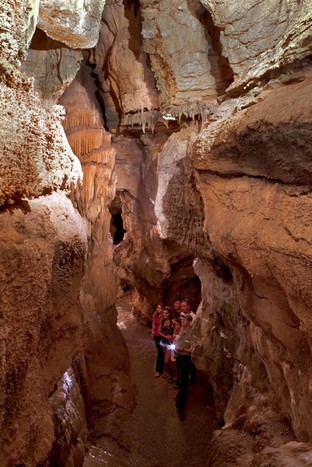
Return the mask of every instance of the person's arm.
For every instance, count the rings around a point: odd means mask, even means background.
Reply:
[[[175,343],[176,347],[176,351],[182,351],[182,348],[180,343],[179,342],[180,338],[179,340],[179,334],[178,336],[177,334]]]
[[[173,333],[174,329],[172,325],[172,321],[171,320],[170,330],[171,328],[170,335],[166,336],[168,340],[173,341]]]
[[[165,336],[162,332],[162,321],[161,319],[158,329],[158,335],[162,337],[166,337]]]

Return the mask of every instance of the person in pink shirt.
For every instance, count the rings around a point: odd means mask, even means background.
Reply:
[[[161,345],[163,346],[164,360],[164,369],[163,378],[170,378],[170,371],[171,347],[173,335],[173,326],[171,316],[171,312],[169,307],[165,307],[163,310],[163,316],[159,326],[158,334],[161,336]]]

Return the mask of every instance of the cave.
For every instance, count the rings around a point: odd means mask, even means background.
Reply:
[[[111,229],[110,230],[113,237],[113,241],[114,245],[117,245],[123,241],[125,231],[123,228],[123,224],[122,215],[121,211],[118,211],[118,212],[112,215],[111,225]]]
[[[111,216],[110,228],[110,232],[114,245],[119,245],[123,241],[126,231],[123,227],[123,220],[122,215],[121,202],[118,196],[116,196],[112,202],[109,207],[109,209]]]
[[[311,1],[247,0],[241,5],[225,0],[122,1],[8,0],[0,3],[0,391],[0,466],[89,467],[104,465],[159,467],[216,467],[312,465],[311,392],[311,352],[312,176],[312,32]],[[176,317],[168,327],[176,332],[176,349],[158,350],[155,322],[155,310],[159,304]],[[164,357],[170,375],[156,369],[158,356]],[[183,392],[185,413],[178,408]],[[179,310],[178,299],[187,299]]]

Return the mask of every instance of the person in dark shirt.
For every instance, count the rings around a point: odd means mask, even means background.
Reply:
[[[154,376],[157,378],[162,374],[164,367],[164,355],[163,348],[160,341],[161,341],[161,337],[158,333],[159,326],[163,316],[162,313],[163,313],[163,309],[161,304],[158,304],[152,316],[152,335],[157,351],[156,367]]]
[[[183,421],[185,420],[185,403],[189,393],[188,388],[188,382],[192,370],[191,349],[190,341],[191,339],[191,326],[192,318],[190,314],[181,312],[180,316],[181,320],[181,328],[179,334],[176,339],[176,358],[179,380],[179,391],[175,399],[176,401],[176,406],[179,418]]]

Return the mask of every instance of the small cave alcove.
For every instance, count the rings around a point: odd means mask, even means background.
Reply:
[[[193,268],[194,256],[180,257],[176,262],[171,265],[171,275],[163,284],[164,296],[163,294],[164,303],[173,304],[176,299],[180,299],[187,298],[192,308],[195,313],[201,300],[201,282],[199,278],[195,273]]]
[[[114,245],[118,245],[123,241],[126,230],[124,228],[122,214],[122,204],[119,196],[116,196],[109,206],[109,210],[111,215],[110,229],[110,233],[112,237]]]

